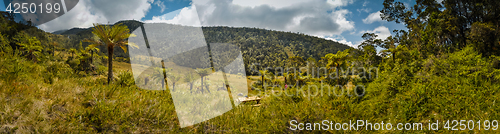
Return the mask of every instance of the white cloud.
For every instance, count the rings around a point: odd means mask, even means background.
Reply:
[[[350,41],[347,41],[343,36],[339,35],[335,35],[331,36],[318,36],[316,37],[327,39],[325,40],[330,40],[344,44],[349,46],[352,47],[356,48],[357,46],[357,45]]]
[[[68,29],[76,27],[90,27],[94,23],[114,23],[121,20],[133,20],[131,19],[139,20],[143,18],[147,12],[151,7],[152,0],[108,0],[104,1],[100,0],[80,0],[78,4],[71,10],[65,14],[60,17],[39,26],[39,28],[48,32],[51,32],[64,29]]]
[[[369,1],[364,1],[363,6],[364,7],[366,7],[368,5]]]
[[[183,25],[190,26],[201,26],[201,24],[198,17],[197,11],[195,6],[190,6],[192,7],[186,7],[179,10],[181,10],[178,15],[171,19],[167,19],[172,15],[168,14],[168,13],[161,16],[153,16],[152,20],[147,20],[143,22],[148,23],[166,23]]]
[[[354,30],[354,23],[346,18],[350,11],[343,9],[339,9],[339,7],[352,3],[352,0],[343,1],[333,0],[326,1],[322,0],[312,0],[306,1],[300,0],[293,0],[289,1],[281,0],[274,1],[262,0],[251,1],[233,0],[193,0],[193,5],[197,8],[190,8],[197,11],[201,25],[206,26],[222,26],[245,27],[255,27],[275,30],[299,32],[311,35],[325,36],[338,35],[345,31]],[[187,11],[182,11],[173,19],[168,19],[165,15],[152,17],[154,18],[145,22],[165,22],[188,25],[192,25],[185,16],[196,16]],[[185,21],[181,21],[183,17]]]
[[[358,45],[354,45],[351,41],[348,41],[344,38],[335,38],[328,37],[324,38],[327,40],[331,40],[337,42],[348,45],[349,46],[355,48],[357,48]]]
[[[381,12],[379,11],[372,13],[369,15],[368,16],[368,17],[362,20],[364,22],[362,23],[369,24],[370,24],[377,21],[382,22],[383,22],[383,21],[380,16],[381,14]]]
[[[373,9],[369,8],[363,8],[361,9],[357,9],[358,12],[364,12],[368,13]]]
[[[374,34],[378,35],[377,39],[381,39],[384,40],[388,37],[391,36],[391,32],[390,31],[387,27],[383,26],[380,26],[378,27],[373,30],[369,31],[370,30],[366,31],[362,31],[361,34],[366,33],[376,33]]]
[[[139,20],[143,18],[147,12],[151,7],[151,2],[152,4],[153,0],[105,0],[107,1],[99,0],[93,0],[91,3],[90,7],[90,11],[97,12],[98,14],[96,15],[101,15],[105,17],[106,19],[112,23],[121,20],[129,20],[134,19]]]
[[[281,8],[290,6],[306,2],[308,1],[300,0],[233,0],[232,3],[232,4],[241,6],[254,7],[262,5],[267,5],[276,8]]]
[[[346,5],[354,3],[353,2],[353,0],[327,0],[327,3],[332,5],[336,7],[342,6],[346,6]]]
[[[161,13],[162,13],[167,9],[166,6],[165,6],[163,1],[157,0],[159,1],[154,2],[154,4],[161,8]]]

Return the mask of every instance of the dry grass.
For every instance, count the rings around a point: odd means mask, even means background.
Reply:
[[[106,84],[106,76],[80,76],[70,72],[64,72],[60,75],[54,76],[52,85],[45,80],[52,77],[43,71],[46,67],[45,63],[39,63],[35,64],[23,58],[15,57],[0,57],[0,105],[0,133],[222,133],[280,133],[311,132],[316,133],[316,131],[290,131],[289,120],[295,120],[302,122],[320,122],[325,119],[335,122],[346,122],[357,119],[369,120],[375,122],[427,122],[431,120],[463,119],[472,120],[498,120],[500,108],[495,106],[500,98],[498,91],[500,85],[486,81],[480,84],[475,83],[476,78],[462,77],[431,76],[425,83],[398,72],[384,72],[375,81],[366,84],[366,95],[362,97],[324,95],[312,97],[307,88],[298,89],[291,87],[287,90],[278,92],[271,90],[266,91],[259,107],[253,107],[254,103],[240,105],[221,115],[206,121],[185,128],[181,128],[172,96],[186,91],[188,86],[180,84],[179,89],[171,93],[169,90],[164,91],[142,90],[134,85]],[[229,74],[228,78],[231,83],[249,83],[259,80],[258,76],[243,77]],[[344,133],[391,133],[395,131],[332,131]],[[217,83],[222,80],[221,73],[214,73],[207,77],[210,81]],[[121,63],[116,63],[115,69],[119,71],[127,70],[131,64]],[[194,93],[188,98],[202,98],[209,95],[205,93]],[[440,131],[421,130],[417,132],[426,133],[441,133],[452,132],[440,129]],[[216,98],[206,97],[206,105],[213,104]],[[478,133],[493,133],[496,131],[480,131],[476,129],[469,132]],[[318,82],[311,81],[306,84],[320,86]],[[213,94],[222,94],[227,92],[211,90]],[[454,70],[460,70],[464,65],[458,65]],[[397,133],[414,132],[418,131],[396,131]],[[353,83],[349,82],[348,88],[353,88]],[[248,87],[248,85],[236,85],[236,87]],[[210,88],[216,88],[217,84],[212,84]],[[469,61],[480,61],[475,58]],[[16,66],[23,69],[16,70]],[[268,95],[278,93],[282,95]]]

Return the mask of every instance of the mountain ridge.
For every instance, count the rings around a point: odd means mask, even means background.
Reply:
[[[284,67],[287,59],[296,56],[302,58],[301,64],[305,64],[306,59],[309,61],[313,59],[317,61],[321,60],[327,53],[336,53],[352,47],[341,43],[326,39],[308,35],[301,33],[296,33],[245,27],[241,28],[222,26],[215,26],[213,27],[202,27],[203,35],[207,44],[214,43],[229,43],[237,45],[240,49],[245,63],[245,67],[247,70],[247,74],[251,74],[249,66],[257,63],[264,67]],[[166,32],[186,32],[181,29],[191,29],[194,27],[162,23],[150,23],[147,27],[154,28],[157,32],[150,31],[152,35],[148,35],[150,45],[155,44],[161,48],[154,48],[157,50],[163,50],[172,45],[186,43],[179,39],[175,39],[166,41],[161,39],[162,29]],[[72,42],[69,47],[74,48],[78,47],[80,43],[83,39],[91,38],[93,36],[92,31],[92,27],[83,29],[81,28],[74,28],[60,33],[70,38]],[[131,20],[127,20],[118,22],[112,25],[121,24],[126,25],[132,32],[139,28],[142,22]],[[130,58],[128,53],[120,49],[115,49],[114,53],[116,57]],[[100,51],[105,53],[108,49],[104,46],[99,46]],[[168,53],[160,52],[152,56],[161,57]],[[82,42],[83,47],[90,45],[84,42]],[[177,64],[182,64],[182,61],[177,61]],[[156,38],[155,41],[150,39]]]
[[[254,29],[268,31],[276,32],[280,32],[290,34],[303,35],[308,36],[313,38],[324,39],[324,40],[338,43],[342,44],[342,43],[331,40],[329,40],[322,38],[305,34],[303,33],[287,31],[282,31],[267,29],[260,28],[242,27],[238,27],[220,26],[205,26],[201,27],[204,29],[211,28],[222,28],[241,29]],[[60,30],[52,32],[52,34],[69,35],[77,35],[83,33],[81,32],[87,33],[91,33],[93,27],[83,28],[79,28],[75,27],[70,29]],[[129,28],[131,32],[133,31],[140,26],[140,23],[145,23],[135,20],[122,20],[110,25],[111,26],[121,23],[125,25]],[[169,24],[172,25],[177,25],[175,24]],[[342,45],[349,46],[345,44],[344,44]],[[156,23],[151,23],[154,24]]]

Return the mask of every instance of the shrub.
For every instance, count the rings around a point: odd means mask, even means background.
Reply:
[[[135,82],[133,77],[132,73],[131,73],[127,71],[123,71],[118,73],[118,79],[116,80],[116,84],[123,86],[129,87],[128,86],[134,85]]]
[[[79,69],[80,61],[81,60],[69,58],[66,62],[73,70],[78,70]]]
[[[49,74],[54,77],[62,78],[66,78],[72,75],[73,74],[72,70],[69,65],[62,62],[47,62],[45,66],[46,66],[44,73],[45,74]]]
[[[21,77],[22,78],[28,76],[27,73],[31,69],[27,68],[30,67],[30,63],[27,62],[23,57],[19,57],[18,53],[13,56],[7,57],[1,59],[0,66],[0,76],[7,79],[8,80],[14,80]]]
[[[106,75],[107,74],[107,70],[108,68],[107,67],[102,65],[98,65],[96,71],[97,74],[100,75]]]

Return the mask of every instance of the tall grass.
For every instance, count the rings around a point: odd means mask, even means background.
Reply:
[[[287,91],[271,92],[265,92],[262,96],[261,106],[255,108],[251,103],[240,105],[226,113],[204,122],[184,128],[180,128],[175,106],[170,91],[156,91],[139,89],[134,84],[130,72],[124,71],[119,73],[117,81],[113,84],[106,85],[106,77],[102,75],[94,76],[85,76],[77,75],[70,66],[61,61],[50,61],[34,63],[18,55],[0,57],[0,105],[0,133],[167,133],[281,133],[311,132],[290,130],[289,120],[296,120],[300,122],[320,122],[324,120],[330,120],[336,122],[348,122],[352,120],[368,120],[372,122],[412,123],[416,122],[426,123],[438,120],[498,120],[500,108],[497,103],[500,97],[499,92],[498,76],[499,70],[492,67],[490,60],[495,58],[483,58],[469,48],[465,50],[439,57],[432,57],[424,61],[386,65],[378,78],[368,83],[356,82],[366,86],[366,94],[361,97],[351,96],[320,95],[309,97],[309,92],[307,88],[297,89],[291,86]],[[417,131],[369,131],[362,128],[361,130],[337,131],[329,131],[333,133],[344,133],[348,132],[363,133],[435,133],[429,130]],[[322,86],[317,82],[308,82],[309,85]],[[483,133],[476,129],[468,132]],[[440,129],[439,133],[450,132]],[[313,94],[320,90],[313,90]],[[282,95],[268,95],[272,93]]]

